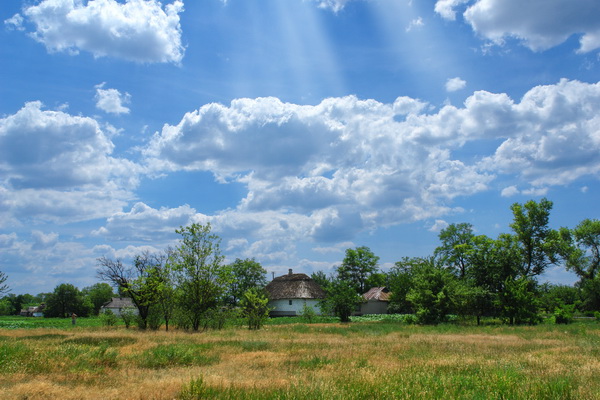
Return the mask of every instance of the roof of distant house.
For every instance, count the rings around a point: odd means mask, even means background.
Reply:
[[[135,307],[135,306],[131,298],[123,297],[112,297],[111,300],[103,305],[103,308],[118,308],[131,307]]]
[[[387,288],[383,287],[374,287],[362,295],[364,299],[368,301],[369,300],[388,301],[390,300],[390,296],[391,294]]]
[[[305,274],[293,274],[291,268],[288,274],[274,278],[265,288],[268,294],[269,300],[290,299],[322,299],[326,297],[325,291],[311,278]]]

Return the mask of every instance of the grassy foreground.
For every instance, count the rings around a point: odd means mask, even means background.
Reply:
[[[577,323],[568,326],[542,325],[534,327],[511,327],[503,326],[469,327],[450,325],[423,327],[392,323],[361,323],[344,325],[332,323],[270,325],[258,332],[237,328],[193,334],[182,332],[141,332],[135,329],[86,327],[64,328],[0,329],[0,391],[3,399],[192,399],[198,398],[269,399],[367,399],[378,398],[401,399],[591,399],[600,397],[600,323]]]

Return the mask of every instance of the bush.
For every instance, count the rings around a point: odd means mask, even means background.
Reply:
[[[575,305],[564,305],[561,307],[557,307],[554,312],[554,320],[556,324],[569,324],[573,322],[573,317]]]
[[[305,303],[303,306],[303,308],[300,316],[308,323],[310,323],[314,322],[316,315],[314,308],[310,306]]]
[[[120,314],[127,330],[136,319],[137,316],[136,309],[132,307],[126,307],[122,309]]]
[[[103,326],[112,326],[116,325],[117,321],[117,317],[111,310],[107,309],[107,310],[100,314],[100,319]]]

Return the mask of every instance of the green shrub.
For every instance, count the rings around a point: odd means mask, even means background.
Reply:
[[[573,322],[573,317],[575,305],[564,305],[561,307],[557,307],[554,312],[554,320],[556,324],[569,324]]]
[[[124,323],[127,330],[136,319],[137,317],[137,313],[135,308],[133,307],[125,307],[121,310],[120,314],[121,318],[122,319]]]
[[[308,305],[309,304],[304,303],[303,308],[300,315],[307,323],[311,323],[315,321],[316,313],[313,307]]]
[[[182,400],[188,400],[205,399],[218,398],[220,391],[207,387],[203,381],[202,377],[197,377],[199,378],[192,379],[182,390],[178,395],[177,399]]]
[[[117,321],[117,317],[111,310],[107,309],[107,310],[100,314],[100,319],[103,326],[112,326],[116,325]]]

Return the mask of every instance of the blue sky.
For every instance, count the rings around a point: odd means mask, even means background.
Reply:
[[[428,0],[205,0],[201,1],[107,0],[4,1],[0,7],[0,236],[0,264],[14,293],[50,291],[64,281],[83,287],[96,283],[96,258],[104,256],[126,260],[144,250],[161,250],[177,241],[176,228],[193,222],[210,223],[221,238],[226,261],[254,256],[269,272],[332,270],[341,262],[346,248],[367,245],[380,257],[383,270],[405,256],[428,256],[438,244],[437,234],[449,223],[472,222],[476,232],[494,237],[509,230],[511,203],[546,197],[554,202],[550,225],[573,227],[585,218],[598,218],[600,163],[600,4],[595,0]],[[549,269],[543,280],[571,284],[577,279],[559,266]]]

